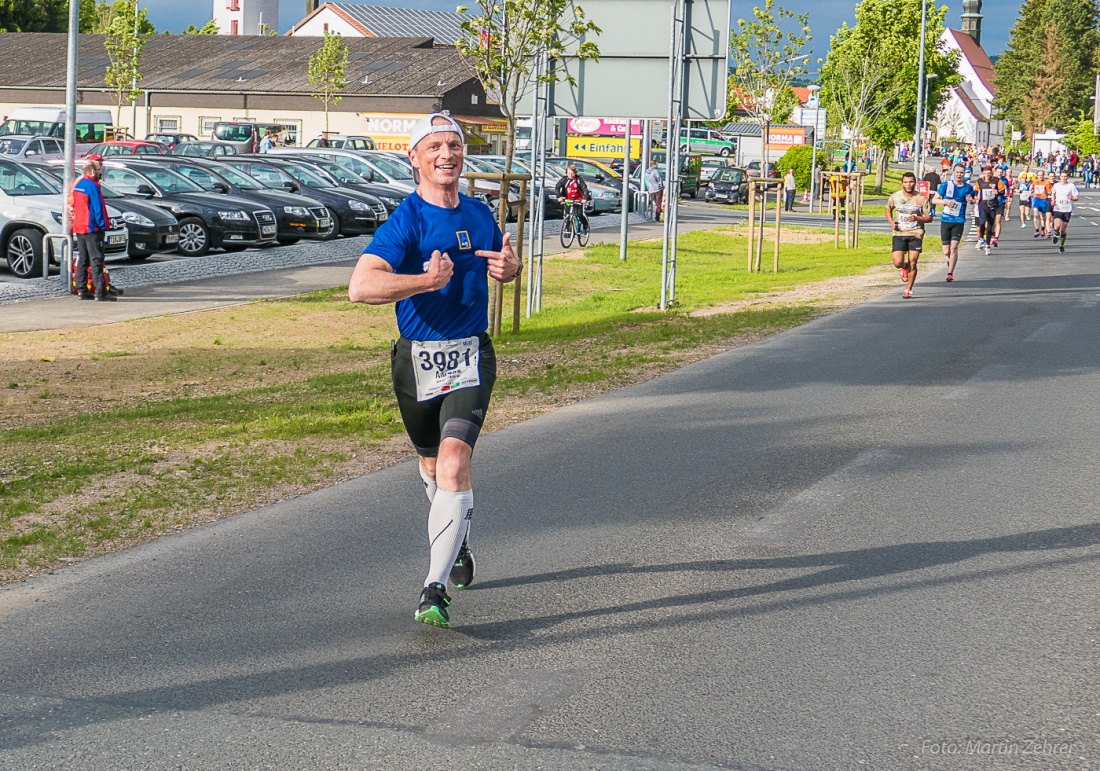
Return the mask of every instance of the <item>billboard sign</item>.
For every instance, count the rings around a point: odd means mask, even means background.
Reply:
[[[568,120],[568,130],[570,134],[601,136],[624,136],[626,129],[626,124],[624,120],[618,119],[590,118],[573,118]],[[642,121],[631,121],[631,136],[641,136],[643,132]]]
[[[567,157],[590,158],[608,158],[621,159],[624,154],[624,137],[606,137],[569,135],[566,146],[566,153]],[[641,139],[631,138],[631,158],[641,158]]]

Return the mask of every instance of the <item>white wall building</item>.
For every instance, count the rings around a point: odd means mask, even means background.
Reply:
[[[993,101],[995,94],[993,64],[980,44],[981,30],[981,0],[967,0],[964,5],[963,21],[964,31],[945,29],[940,38],[941,46],[948,51],[957,51],[959,55],[958,70],[963,82],[951,90],[935,116],[935,123],[938,139],[952,138],[970,144],[987,146],[1004,144],[1004,121],[993,117]]]
[[[454,12],[389,7],[377,4],[363,5],[352,3],[325,2],[312,11],[288,32],[287,36],[322,36],[327,31],[337,33],[344,37],[431,37],[436,47],[453,48],[456,41],[465,36],[460,23],[467,17]]]
[[[213,18],[219,29],[219,35],[254,35],[265,34],[269,31],[279,31],[279,0],[213,0]]]

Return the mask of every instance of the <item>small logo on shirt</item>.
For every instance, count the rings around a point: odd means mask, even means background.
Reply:
[[[457,239],[459,248],[462,250],[470,250],[472,247],[471,241],[467,231],[462,230],[456,232]]]

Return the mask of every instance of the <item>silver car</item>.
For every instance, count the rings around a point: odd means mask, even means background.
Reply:
[[[42,137],[26,135],[8,135],[0,137],[0,157],[9,160],[17,161],[30,160],[51,160],[64,158],[64,148],[60,140],[48,137]]]

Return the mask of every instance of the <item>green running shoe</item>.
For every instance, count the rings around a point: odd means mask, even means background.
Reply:
[[[449,628],[449,615],[448,608],[450,601],[444,585],[439,583],[433,583],[423,588],[420,597],[419,607],[414,617],[416,621],[439,627]]]

